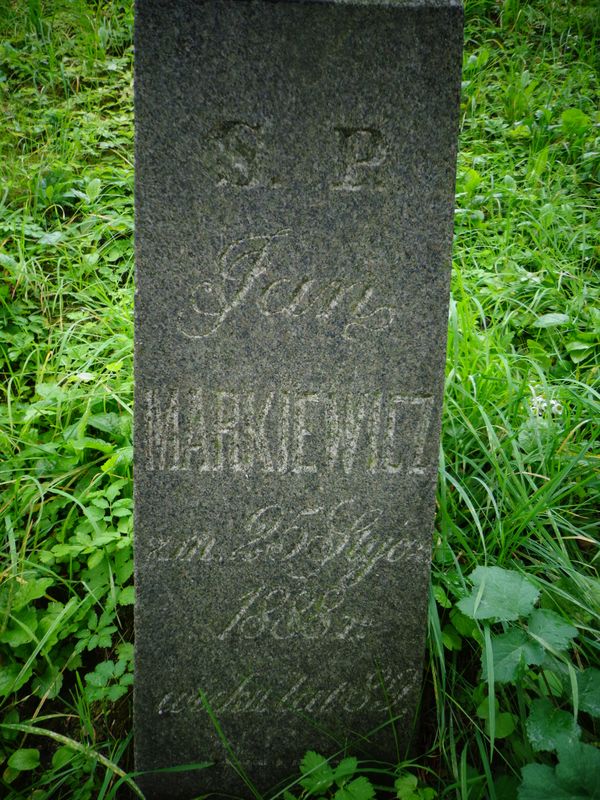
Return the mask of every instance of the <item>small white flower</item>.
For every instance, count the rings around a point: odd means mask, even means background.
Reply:
[[[530,401],[530,408],[536,415],[541,416],[545,414],[549,410],[552,415],[561,415],[563,408],[560,402],[552,398],[549,401],[544,395],[539,393],[541,387],[530,386],[532,397]]]

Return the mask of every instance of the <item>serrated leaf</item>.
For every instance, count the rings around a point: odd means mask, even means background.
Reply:
[[[333,783],[333,771],[327,760],[321,755],[313,751],[308,751],[302,760],[300,766],[300,770],[304,778],[300,779],[300,784],[306,789],[309,794],[317,795],[323,794],[330,788]]]
[[[579,694],[579,707],[582,711],[586,712],[595,717],[600,717],[600,670],[595,668],[591,667],[578,674],[577,679]]]
[[[122,487],[125,486],[126,482],[124,479],[119,479],[113,481],[110,485],[105,491],[105,495],[108,500],[112,502],[119,493]]]
[[[20,772],[34,770],[39,766],[40,760],[40,754],[38,749],[34,748],[21,748],[13,753],[8,760],[8,766]]]
[[[3,666],[0,670],[0,697],[7,696],[13,692],[16,692],[30,679],[33,669],[32,665],[22,671],[18,664],[11,664],[8,666]]]
[[[566,134],[570,136],[575,136],[583,134],[592,124],[590,117],[578,108],[568,108],[561,115],[561,125]]]
[[[133,643],[125,642],[117,645],[117,652],[120,660],[132,661],[134,656],[134,647]]]
[[[134,586],[127,586],[120,591],[118,601],[118,605],[130,605],[134,603],[135,599],[135,591]]]
[[[63,677],[58,667],[54,666],[48,666],[42,675],[36,676],[32,682],[32,687],[33,693],[40,697],[51,698],[55,698],[58,694],[62,686],[63,681]]]
[[[527,735],[534,750],[539,751],[554,751],[562,744],[577,740],[581,732],[572,714],[557,708],[548,698],[538,698],[533,701],[531,712],[526,722]]]
[[[447,649],[457,651],[462,649],[462,639],[452,624],[446,624],[442,631],[442,642]]]
[[[109,660],[97,664],[93,672],[86,674],[85,679],[90,686],[100,687],[106,686],[113,677],[114,676],[115,666],[113,662]]]
[[[526,666],[542,664],[544,657],[544,650],[542,646],[531,640],[523,630],[516,628],[505,633],[493,636],[491,640],[495,682],[500,683],[515,681],[522,673]],[[487,681],[487,671],[485,651],[482,655],[482,666],[484,678]]]
[[[540,764],[529,764],[522,768],[522,776],[523,780],[518,790],[518,800],[559,800],[583,800],[580,796],[576,797],[572,794],[560,787],[557,781],[554,769],[548,766]]]
[[[14,648],[20,647],[21,645],[35,640],[35,631],[38,625],[37,613],[35,608],[23,608],[19,612],[9,615],[10,623],[0,635],[0,642],[5,643]]]
[[[538,598],[539,592],[528,579],[516,572],[497,567],[480,567],[476,568],[470,576],[473,586],[471,594],[458,602],[458,606],[462,612],[473,619],[484,620],[513,621],[521,617],[530,614]]]
[[[397,778],[394,783],[394,786],[398,800],[412,800],[418,785],[418,780],[415,775],[408,773],[404,773]]]
[[[13,599],[12,608],[16,611],[31,603],[32,601],[41,597],[45,594],[48,588],[55,582],[54,578],[34,578],[28,580],[20,586]]]
[[[438,584],[433,586],[433,594],[436,601],[441,607],[447,609],[452,607],[452,601],[448,597],[443,587]]]
[[[347,784],[343,787],[337,790],[334,796],[334,800],[372,800],[375,796],[375,790],[370,781],[364,776],[360,776]]]
[[[354,757],[346,757],[337,766],[334,771],[334,780],[339,785],[355,773],[358,766],[358,760]]]
[[[111,701],[111,702],[115,702],[128,692],[128,687],[121,684],[117,684],[109,687],[106,693],[107,699]]]
[[[570,646],[572,641],[578,633],[577,628],[566,622],[563,618],[553,611],[546,609],[534,609],[529,618],[528,623],[528,629],[529,633],[542,643],[548,649],[560,652],[565,650]]]
[[[560,785],[572,791],[577,796],[595,798],[600,797],[600,750],[591,745],[580,742],[570,742],[566,744],[561,744],[558,749],[559,762],[556,768],[556,776]]]

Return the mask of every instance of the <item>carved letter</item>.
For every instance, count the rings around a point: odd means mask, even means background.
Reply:
[[[361,128],[339,127],[335,129],[338,139],[341,152],[343,167],[343,174],[339,183],[333,185],[332,189],[346,191],[375,190],[383,188],[378,168],[383,164],[386,158],[386,149],[381,132],[373,128]]]
[[[179,395],[177,391],[166,400],[168,404],[165,409],[160,401],[160,393],[155,390],[145,393],[146,412],[144,416],[146,424],[146,436],[148,443],[148,464],[151,471],[160,471],[168,469],[175,470],[179,469]]]

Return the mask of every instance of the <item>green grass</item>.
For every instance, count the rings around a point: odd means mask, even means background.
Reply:
[[[525,800],[551,796],[554,764],[576,756],[533,749],[530,733],[532,703],[545,698],[569,715],[577,708],[584,743],[598,741],[583,671],[599,665],[598,519],[600,479],[598,447],[600,323],[600,210],[599,16],[594,0],[470,1],[467,8],[453,282],[428,655],[420,718],[422,723],[413,761],[373,769],[359,764],[351,774],[390,788],[402,800],[516,798],[523,766],[536,762],[519,797]],[[0,2],[0,94],[4,123],[0,132],[0,314],[1,427],[0,506],[4,539],[0,572],[0,793],[11,798],[107,798],[125,795],[131,761],[130,687],[132,680],[132,392],[133,218],[132,11],[130,2],[71,0]],[[577,637],[555,653],[545,648],[545,663],[522,665],[512,681],[491,680],[494,648],[504,635],[518,636],[533,623],[525,612],[515,621],[473,620],[457,606],[470,591],[469,576],[478,564],[526,574],[540,592],[539,605],[576,626]],[[291,764],[296,796],[310,792],[310,775]],[[577,764],[594,758],[582,749]]]

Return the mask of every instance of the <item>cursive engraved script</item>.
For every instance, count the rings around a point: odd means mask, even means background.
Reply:
[[[323,325],[331,324],[341,327],[341,336],[350,342],[365,333],[372,333],[390,328],[396,319],[397,311],[393,306],[380,303],[376,286],[367,280],[325,279],[313,273],[282,277],[280,265],[274,262],[274,244],[291,236],[291,230],[283,229],[273,234],[253,236],[237,240],[225,247],[218,255],[216,268],[219,275],[212,280],[203,280],[192,288],[187,306],[181,313],[178,320],[178,331],[187,339],[203,339],[214,335],[227,322],[233,320],[235,312],[251,305],[261,317],[273,320],[292,320],[305,316]]]
[[[211,707],[215,713],[263,713],[282,712],[319,713],[342,710],[348,713],[356,713],[369,709],[376,712],[389,712],[391,707],[401,708],[407,695],[419,681],[419,670],[407,669],[400,673],[390,668],[370,671],[361,682],[346,680],[325,688],[315,688],[307,675],[300,673],[290,675],[290,686],[285,690],[265,686],[263,676],[251,674],[237,681],[232,688],[219,691],[208,696]],[[164,695],[158,702],[157,713],[161,716],[200,713],[204,710],[199,690],[177,691],[173,690]]]
[[[307,581],[320,575],[334,562],[341,582],[346,589],[358,584],[382,561],[393,564],[423,557],[417,545],[401,535],[382,537],[379,525],[384,513],[379,509],[358,507],[355,499],[343,500],[332,508],[317,506],[300,509],[285,509],[279,504],[266,505],[249,514],[241,526],[241,542],[220,532],[204,531],[180,537],[154,537],[150,543],[150,554],[155,562],[226,563],[250,564],[261,561],[271,562],[278,565],[282,574],[297,581]]]

